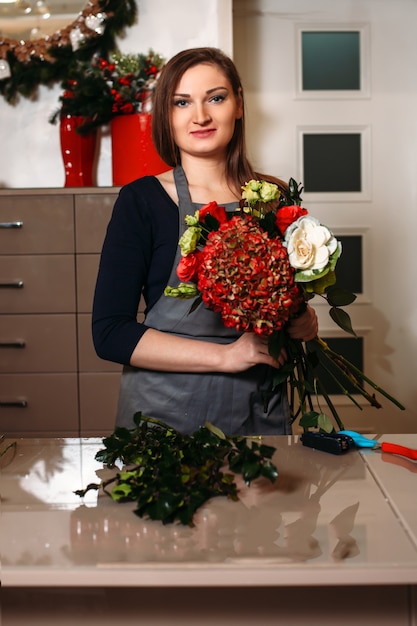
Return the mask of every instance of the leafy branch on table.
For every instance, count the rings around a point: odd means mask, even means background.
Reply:
[[[274,483],[279,473],[271,460],[276,448],[242,437],[228,437],[218,428],[207,422],[192,435],[186,435],[158,420],[146,417],[139,412],[134,417],[135,428],[131,429],[117,427],[112,435],[103,439],[104,449],[98,451],[95,459],[113,470],[120,462],[123,468],[110,478],[100,483],[92,483],[83,489],[74,492],[82,498],[88,491],[101,489],[116,502],[136,502],[135,513],[139,516],[161,521],[165,524],[177,521],[185,525],[194,526],[193,517],[198,508],[213,497],[225,496],[234,501],[239,499],[235,478],[239,473],[247,485],[261,476]]]

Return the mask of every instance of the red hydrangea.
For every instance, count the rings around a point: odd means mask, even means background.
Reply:
[[[303,300],[303,296],[294,279],[294,271],[289,263],[287,251],[279,239],[270,239],[267,234],[252,217],[236,216],[221,225],[219,230],[211,233],[203,250],[203,258],[199,270],[198,287],[202,294],[202,299],[209,308],[221,314],[225,326],[234,327],[240,331],[252,331],[260,335],[268,335],[281,328],[298,310]]]

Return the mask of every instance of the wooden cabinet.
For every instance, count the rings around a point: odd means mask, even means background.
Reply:
[[[12,436],[100,436],[113,430],[121,366],[100,360],[95,353],[91,337],[91,306],[101,247],[118,189],[82,189],[54,190],[0,190],[0,432]]]

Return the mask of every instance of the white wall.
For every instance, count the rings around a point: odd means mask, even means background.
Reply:
[[[59,143],[59,127],[49,123],[48,119],[58,106],[58,99],[61,91],[58,85],[51,89],[42,86],[37,101],[33,102],[22,98],[17,105],[11,106],[0,97],[0,127],[1,131],[0,170],[0,188],[63,187],[64,175]],[[121,51],[128,53],[146,52],[150,47],[167,58],[185,48],[209,45],[220,47],[228,54],[232,54],[232,0],[144,0],[138,0],[138,20],[134,26],[126,30],[126,36],[118,41]],[[102,186],[111,185],[111,152],[109,135],[104,130],[101,143],[97,177],[97,185]]]

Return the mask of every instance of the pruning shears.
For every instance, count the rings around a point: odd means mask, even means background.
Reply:
[[[417,450],[401,445],[388,442],[381,442],[369,438],[354,431],[348,430],[342,430],[337,433],[351,438],[356,446],[360,448],[364,448],[379,449],[383,452],[397,455],[405,457],[414,461],[417,461]]]
[[[417,461],[417,450],[401,445],[388,442],[380,442],[362,435],[355,431],[349,430],[341,430],[333,433],[311,432],[306,432],[301,435],[301,442],[305,446],[334,454],[343,454],[354,448],[359,448],[380,449],[382,452],[405,457],[413,461]]]

